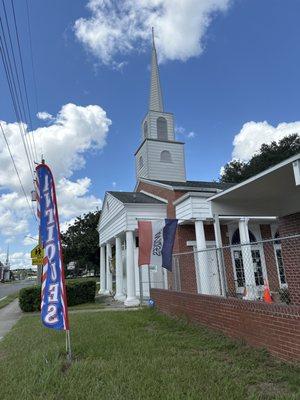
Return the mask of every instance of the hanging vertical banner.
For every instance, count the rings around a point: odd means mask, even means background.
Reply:
[[[138,221],[139,243],[139,257],[138,264],[139,266],[146,265],[157,265],[172,271],[172,255],[175,237],[178,221],[177,219],[163,219],[165,220],[145,221]]]
[[[37,199],[38,215],[40,219],[40,229],[41,241],[44,252],[42,280],[41,297],[41,316],[43,324],[49,328],[69,331],[69,326],[65,282],[62,255],[62,250],[59,225],[55,187],[53,176],[50,169],[47,165],[42,163],[36,167],[37,181]]]

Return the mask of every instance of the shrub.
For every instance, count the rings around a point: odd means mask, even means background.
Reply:
[[[95,301],[96,286],[96,282],[93,280],[87,280],[83,281],[77,280],[79,281],[68,282],[66,283],[67,295],[67,300],[68,306],[72,306],[76,305]],[[40,310],[41,297],[41,286],[33,286],[35,287],[24,288],[20,290],[19,297],[19,302],[21,310],[25,312],[31,312]]]
[[[35,287],[30,287],[21,289],[19,293],[19,304],[22,311],[27,312],[37,311],[40,309],[41,297],[41,287],[39,286],[33,286]]]

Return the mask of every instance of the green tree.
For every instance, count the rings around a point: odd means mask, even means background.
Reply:
[[[300,152],[300,137],[297,133],[292,135],[287,136],[280,140],[278,143],[274,141],[270,144],[263,144],[260,149],[247,163],[239,160],[232,160],[224,166],[224,170],[219,180],[224,183],[238,183],[247,179],[296,154]]]
[[[70,262],[75,262],[75,275],[81,274],[83,270],[93,271],[97,274],[99,274],[99,236],[97,230],[97,226],[100,215],[100,211],[90,212],[81,216],[77,217],[75,221],[62,236],[62,243],[65,267]]]

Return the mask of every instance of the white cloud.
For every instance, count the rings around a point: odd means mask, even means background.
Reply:
[[[106,113],[100,106],[94,105],[83,107],[72,104],[67,104],[62,107],[57,116],[52,118],[48,126],[38,128],[30,134],[34,136],[38,154],[43,154],[52,170],[56,179],[59,205],[61,205],[60,212],[61,220],[68,219],[101,206],[101,200],[88,193],[92,183],[89,178],[78,179],[74,182],[70,179],[74,171],[83,168],[85,164],[85,155],[88,150],[101,150],[105,145],[108,132],[111,121],[107,118]],[[18,181],[8,152],[4,142],[0,148],[0,189],[4,192],[0,197],[0,234],[9,237],[14,237],[21,234],[25,236],[29,231],[29,220],[31,213]],[[1,122],[12,150],[18,170],[30,203],[30,192],[32,188],[32,178],[25,160],[25,154],[18,127],[16,123]]]
[[[60,179],[57,185],[58,201],[58,205],[59,213],[63,218],[68,219],[90,211],[95,211],[97,207],[101,208],[102,203],[100,199],[97,198],[93,195],[88,194],[91,183],[91,180],[86,177],[73,182],[65,178]]]
[[[180,126],[176,126],[175,129],[175,133],[180,136],[180,135],[189,139],[193,139],[196,135],[196,133],[192,131],[187,131],[184,127]]]
[[[300,133],[300,121],[298,121],[287,123],[281,123],[276,126],[273,126],[266,121],[262,122],[256,122],[252,121],[244,124],[240,132],[235,135],[233,143],[234,148],[231,156],[235,159],[239,159],[247,162],[260,148],[262,144],[269,144],[273,141],[277,142],[281,139],[292,134]]]
[[[36,115],[38,119],[46,121],[49,120],[53,120],[54,118],[50,113],[43,111],[45,112],[38,112]]]
[[[108,65],[117,66],[124,62],[121,57],[133,51],[142,51],[144,47],[150,43],[151,26],[155,28],[156,43],[160,60],[179,60],[184,61],[191,57],[199,56],[203,52],[205,35],[213,17],[218,12],[226,12],[232,0],[124,0],[120,1],[110,0],[89,0],[87,6],[91,13],[90,18],[81,18],[76,21],[74,27],[76,36],[90,52],[99,58],[101,62]]]
[[[28,235],[26,235],[23,240],[23,245],[33,247],[37,245],[38,243],[38,235],[30,234]]]
[[[11,254],[10,254],[9,258],[10,264],[11,269],[24,268],[24,267],[29,268],[31,267],[31,262],[30,253],[28,252],[15,252]],[[0,253],[0,261],[5,262],[7,255],[6,251],[4,251]]]

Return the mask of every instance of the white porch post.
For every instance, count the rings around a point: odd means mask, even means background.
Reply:
[[[114,298],[119,301],[123,301],[125,300],[125,296],[123,292],[123,273],[122,252],[122,244],[120,236],[115,238],[116,254],[116,292]]]
[[[219,269],[220,276],[221,290],[221,295],[224,296],[226,295],[227,286],[226,281],[225,266],[223,254],[222,243],[222,237],[221,233],[219,215],[215,214],[214,217],[214,230],[216,246],[219,250],[217,250],[217,257]]]
[[[134,231],[126,231],[126,263],[127,283],[127,297],[124,303],[126,307],[127,306],[135,306],[139,305],[139,301],[136,296],[135,275],[134,249]]]
[[[103,245],[101,245],[100,250],[100,287],[99,294],[105,294],[106,292],[106,285],[105,266],[105,246]]]
[[[197,248],[197,255],[199,272],[200,280],[200,288],[198,288],[198,291],[203,294],[210,294],[209,280],[208,271],[208,266],[207,253],[204,251],[200,251],[206,249],[206,244],[204,228],[204,224],[202,220],[196,220],[195,223],[196,240]]]
[[[110,272],[110,268],[111,250],[111,245],[112,244],[108,243],[106,245],[106,290],[107,294],[111,294],[112,292],[112,273]]]
[[[248,300],[253,300],[257,298],[257,293],[254,272],[249,234],[248,225],[248,218],[241,218],[239,221],[239,228],[241,247],[243,262],[245,281],[246,289],[246,293],[244,298]],[[248,243],[250,245],[242,245]]]

